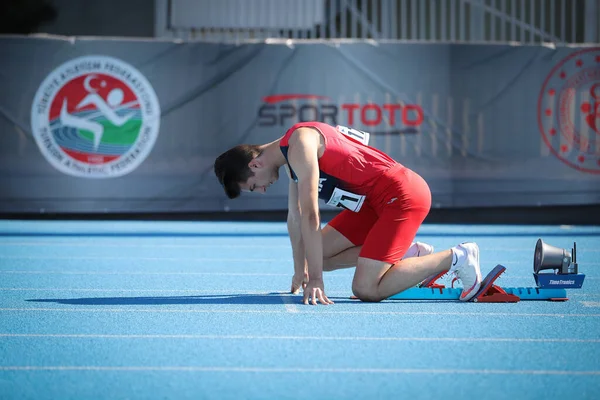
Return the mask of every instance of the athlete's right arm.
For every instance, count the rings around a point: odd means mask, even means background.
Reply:
[[[299,203],[298,190],[298,184],[290,177],[288,203],[288,207],[287,226],[292,247],[294,268],[294,273],[290,291],[296,295],[302,287],[302,290],[308,281],[308,274],[304,244],[302,239],[301,226],[301,211]],[[286,165],[286,170],[289,171]]]

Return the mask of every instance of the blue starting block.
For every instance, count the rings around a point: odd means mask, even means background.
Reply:
[[[568,300],[566,288],[578,288],[582,286],[585,275],[578,273],[565,274],[553,273],[534,273],[534,278],[538,287],[501,287],[493,284],[506,269],[503,265],[498,265],[483,279],[480,289],[471,301],[476,302],[517,302],[521,300],[533,300],[564,301]],[[398,300],[458,300],[463,288],[448,288],[435,281],[444,274],[440,274],[425,281],[418,287],[408,289],[388,298]]]

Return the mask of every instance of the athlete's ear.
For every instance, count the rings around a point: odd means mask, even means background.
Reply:
[[[248,166],[251,168],[255,168],[254,169],[262,167],[263,165],[264,164],[260,158],[261,157],[255,157],[249,162]]]

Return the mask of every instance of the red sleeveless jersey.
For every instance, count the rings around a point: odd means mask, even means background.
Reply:
[[[319,198],[325,200],[327,204],[348,209],[352,211],[358,212],[366,200],[378,197],[374,190],[377,180],[392,167],[400,165],[394,159],[377,149],[367,145],[369,134],[358,130],[341,126],[334,127],[320,122],[306,122],[293,125],[282,138],[280,144],[283,155],[288,159],[289,138],[296,129],[303,127],[308,127],[318,130],[321,134],[324,140],[325,149],[318,161],[320,173],[319,182]],[[293,179],[297,181],[297,177],[290,166],[290,171]]]

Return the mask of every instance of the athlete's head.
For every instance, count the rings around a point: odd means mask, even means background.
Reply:
[[[279,175],[277,167],[268,163],[262,155],[262,150],[261,146],[253,145],[239,145],[223,153],[215,160],[214,167],[215,174],[223,187],[227,196],[231,199],[238,197],[241,191],[245,191],[265,193],[267,188],[278,179]]]

